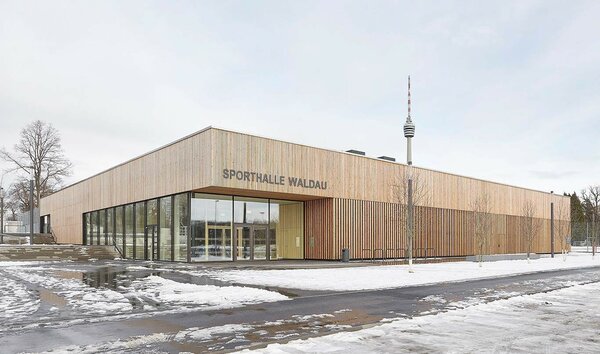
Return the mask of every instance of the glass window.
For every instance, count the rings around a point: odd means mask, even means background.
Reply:
[[[106,226],[107,230],[106,235],[107,235],[106,244],[109,245],[113,245],[115,244],[114,235],[114,229],[113,231],[114,225],[114,208],[110,208],[106,210]]]
[[[134,258],[134,219],[133,204],[125,205],[125,223],[126,241],[125,252],[124,254],[126,258]]]
[[[106,232],[105,234],[106,228],[106,210],[101,210],[99,211],[98,212],[98,225],[99,235],[98,244],[102,245],[106,245]]]
[[[237,259],[242,260],[263,260],[267,259],[268,246],[267,237],[268,233],[269,205],[267,199],[263,199],[239,197],[234,198],[235,227],[234,228],[236,244]]]
[[[159,254],[159,244],[158,235],[159,231],[157,226],[158,220],[158,199],[153,199],[146,202],[146,226],[145,230],[146,244],[146,259],[153,260],[158,260]]]
[[[90,245],[95,245],[99,244],[98,241],[98,231],[99,233],[98,226],[98,213],[99,212],[95,211],[91,213],[91,215],[92,231]]]
[[[115,239],[115,245],[124,256],[124,227],[123,208],[124,207],[120,206],[115,208],[114,216],[115,220],[115,233],[114,231]]]
[[[148,201],[146,206],[147,208],[147,225],[156,225],[158,221],[158,204],[156,199],[154,199]]]
[[[268,211],[268,200],[266,199],[249,198],[241,197],[235,197],[235,203],[234,207],[235,215],[235,223],[254,224],[258,224],[267,225],[269,216]]]
[[[145,207],[144,202],[140,202],[135,204],[135,259],[145,259],[145,252],[144,254],[145,246],[144,242],[145,228]]]
[[[232,260],[231,248],[232,240],[232,197],[225,196],[194,193],[191,202],[192,209],[191,218],[192,233],[191,246],[191,255],[192,261],[217,261]]]
[[[92,230],[91,219],[91,214],[89,213],[85,213],[84,216],[84,238],[83,243],[86,245],[91,245],[92,238],[91,235]]]
[[[188,205],[188,194],[186,193],[174,195],[174,240],[173,244],[174,246],[174,261],[187,261],[188,224],[189,220]]]
[[[159,210],[160,212],[159,223],[160,227],[159,232],[159,259],[171,261],[172,259],[172,214],[171,197],[165,197],[160,199],[160,206]]]
[[[304,245],[303,226],[304,222],[303,211],[303,202],[276,200],[270,200],[270,214],[269,233],[270,255],[270,259],[302,259],[304,256]]]

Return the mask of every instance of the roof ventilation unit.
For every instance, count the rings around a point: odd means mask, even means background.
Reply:
[[[379,158],[378,156],[378,159],[394,162],[397,160],[393,157],[384,156],[380,156]]]
[[[358,155],[365,156],[365,152],[357,150],[350,149],[352,150],[346,150],[347,153],[350,153]]]

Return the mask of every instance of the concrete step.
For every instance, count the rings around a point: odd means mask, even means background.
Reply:
[[[21,261],[36,260],[40,261],[51,260],[62,260],[85,261],[94,259],[103,260],[108,260],[118,258],[119,254],[113,246],[94,246],[72,245],[0,245],[0,261]]]

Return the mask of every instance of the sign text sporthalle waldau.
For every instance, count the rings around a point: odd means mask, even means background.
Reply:
[[[243,171],[232,169],[223,169],[223,178],[228,179],[236,179],[240,181],[244,181],[264,183],[276,185],[287,185],[297,187],[312,189],[316,189],[327,190],[327,181],[322,181],[297,177],[278,175],[249,171]]]

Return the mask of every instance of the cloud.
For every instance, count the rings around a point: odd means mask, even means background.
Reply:
[[[560,179],[576,175],[578,173],[574,171],[529,171],[529,173],[533,176],[537,178],[546,179]]]
[[[596,19],[600,11],[598,2],[523,1],[453,2],[267,1],[247,6],[238,2],[130,2],[106,1],[95,3],[64,1],[34,4],[18,1],[0,2],[0,145],[12,146],[21,127],[36,118],[52,122],[62,133],[65,149],[76,165],[73,182],[209,125],[218,126],[333,149],[359,148],[372,156],[406,156],[402,128],[406,113],[406,75],[413,75],[413,115],[417,131],[414,144],[415,165],[544,190],[578,190],[600,176],[593,152],[600,125],[600,70],[596,64],[600,55],[596,38],[600,25]]]

